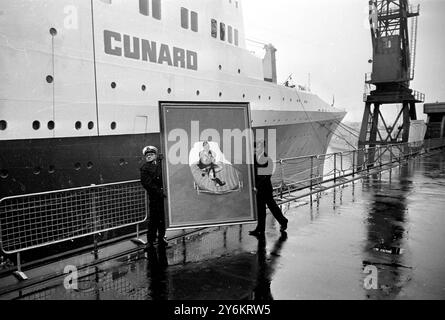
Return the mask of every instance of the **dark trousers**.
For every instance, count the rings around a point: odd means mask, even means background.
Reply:
[[[257,203],[258,223],[256,229],[258,231],[263,232],[265,231],[266,213],[266,204],[269,209],[274,217],[281,225],[287,221],[283,214],[281,210],[275,201],[273,197],[273,190],[271,185],[263,188],[259,188],[256,197]]]
[[[164,198],[150,197],[149,210],[148,220],[147,237],[147,242],[155,242],[156,238],[160,239],[165,236],[165,232],[164,207]]]

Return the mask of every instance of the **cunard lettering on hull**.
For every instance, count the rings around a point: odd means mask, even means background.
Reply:
[[[177,47],[170,48],[170,46],[165,44],[159,44],[156,42],[108,30],[104,30],[104,50],[106,54],[118,56],[123,56],[127,58],[161,64],[166,64],[170,66],[192,70],[198,70],[198,56],[196,52]]]

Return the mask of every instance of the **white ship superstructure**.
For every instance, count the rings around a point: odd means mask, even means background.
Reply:
[[[224,102],[250,102],[253,128],[273,128],[277,130],[277,158],[324,153],[338,122],[343,119],[345,112],[332,107],[313,93],[279,85],[267,64],[271,61],[257,57],[246,49],[241,2],[233,0],[48,0],[43,1],[17,0],[0,2],[0,68],[2,75],[0,82],[0,197],[129,180],[138,178],[142,147],[149,144],[160,146],[159,101]]]

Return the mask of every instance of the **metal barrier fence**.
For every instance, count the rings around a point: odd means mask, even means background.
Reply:
[[[7,197],[0,200],[0,249],[7,254],[17,254],[17,275],[26,280],[26,275],[21,272],[20,252],[57,243],[128,226],[136,225],[137,237],[139,232],[139,224],[147,220],[147,196],[139,180],[47,192]],[[401,162],[412,155],[429,152],[429,150],[445,146],[445,138],[427,140],[415,143],[391,144],[376,147],[328,154],[297,157],[278,160],[272,180],[275,185],[275,193],[281,200],[281,204],[310,196],[312,205],[312,195],[317,194],[326,189],[354,180],[357,174],[359,178],[370,173],[370,169],[382,170]],[[309,188],[307,193],[300,195],[294,195],[290,193]],[[328,187],[324,186],[327,182],[332,184]],[[370,157],[375,160],[369,162]],[[358,159],[365,159],[361,163]],[[350,180],[345,179],[352,176]]]
[[[445,138],[439,138],[410,143],[397,143],[353,150],[319,155],[313,155],[283,159],[275,161],[276,169],[272,177],[272,181],[274,185],[275,196],[279,198],[281,204],[299,199],[310,195],[312,204],[312,195],[317,194],[326,189],[356,180],[356,175],[362,176],[378,171],[386,170],[410,157],[414,155],[426,153],[433,149],[445,147]],[[299,195],[293,195],[291,194],[304,189],[309,189],[309,192]],[[329,183],[331,184],[329,187],[323,186]]]
[[[21,272],[20,257],[20,252],[61,242],[133,225],[137,225],[147,220],[147,198],[145,190],[141,185],[139,180],[115,183],[46,192],[6,197],[0,200],[0,249],[7,254],[17,254],[17,262],[18,276],[26,279],[26,275]]]

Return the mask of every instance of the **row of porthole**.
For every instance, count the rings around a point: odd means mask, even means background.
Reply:
[[[3,170],[0,170],[0,178],[6,179],[9,175],[9,171],[5,169],[1,169]],[[42,168],[38,166],[34,167],[33,172],[34,175],[38,175],[42,172]],[[48,168],[48,173],[52,174],[55,173],[56,169],[54,165],[50,165]],[[81,163],[77,161],[74,165],[74,169],[78,172],[81,168]],[[86,165],[86,168],[89,170],[93,168],[93,164],[90,160]],[[127,162],[123,159],[119,159],[119,165],[123,167],[126,163]]]
[[[281,119],[275,120],[277,119],[273,119],[272,122],[281,122]],[[266,119],[265,121],[264,119],[264,122],[268,122],[269,121],[270,123],[270,120]],[[284,120],[282,121],[284,122],[288,121],[290,120],[288,119]],[[293,120],[296,121],[297,121],[297,118],[294,118]],[[291,122],[292,120],[292,119],[290,119]]]
[[[40,121],[36,120],[32,122],[32,128],[35,130],[39,130],[41,126],[41,125]],[[7,121],[3,120],[0,120],[0,130],[3,130],[2,131],[7,129]],[[47,126],[48,130],[54,130],[55,128],[55,122],[51,120],[52,121],[48,121]],[[80,130],[82,127],[82,122],[80,121],[76,121],[74,125],[74,126],[76,130]],[[113,122],[110,123],[110,126],[111,130],[115,130],[117,127],[117,123],[113,121]],[[94,123],[95,122],[91,121],[87,124],[88,129],[91,130],[94,128]]]
[[[112,82],[111,84],[111,88],[115,89],[117,86],[116,82]],[[143,92],[144,91],[146,90],[146,86],[144,85],[143,84],[141,88]],[[167,91],[168,94],[171,94],[172,90],[171,88],[168,88]],[[201,91],[197,90],[196,93],[197,96],[199,96]],[[222,92],[219,92],[219,97],[222,97]],[[271,96],[268,96],[268,100],[270,100],[272,99]],[[261,100],[261,95],[260,96],[259,94],[258,99]],[[245,96],[247,95],[243,94],[243,98],[247,97]],[[290,102],[294,101],[292,100],[294,99],[290,98]],[[283,97],[282,100],[285,101],[285,97]],[[306,99],[304,102],[307,103]],[[296,100],[299,102],[300,102],[300,100]]]

